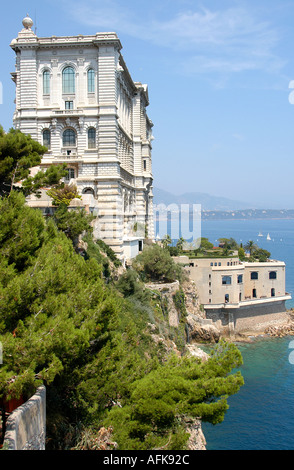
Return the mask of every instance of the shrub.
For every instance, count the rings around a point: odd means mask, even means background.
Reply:
[[[145,247],[142,253],[139,254],[132,263],[133,268],[141,275],[142,280],[170,282],[177,280],[181,281],[183,278],[183,271],[180,265],[179,265],[173,260],[168,251],[155,244],[150,246]]]

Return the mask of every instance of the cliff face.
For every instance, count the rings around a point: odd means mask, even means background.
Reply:
[[[164,347],[166,353],[173,351],[178,355],[187,354],[203,361],[207,361],[208,355],[194,343],[206,341],[211,342],[218,341],[219,336],[217,331],[210,323],[206,324],[205,314],[201,309],[195,284],[193,281],[186,281],[183,285],[176,281],[172,283],[157,283],[147,284],[146,287],[153,292],[154,298],[157,303],[158,308],[161,308],[166,319],[166,326],[158,331],[158,326],[154,324],[149,324],[151,331],[151,336],[156,343]],[[201,420],[187,416],[179,417],[190,435],[187,446],[189,450],[206,450],[206,441],[201,426]],[[184,342],[171,339],[170,329],[182,332],[182,337],[184,334]]]
[[[178,280],[172,283],[157,283],[147,284],[146,287],[153,292],[157,299],[158,304],[165,314],[169,327],[178,329],[185,324],[185,343],[214,343],[219,341],[220,336],[220,332],[214,325],[212,319],[206,319],[205,313],[201,308],[196,287],[194,281],[185,281],[181,286]]]
[[[175,293],[179,291],[180,287],[179,280],[171,283],[155,283],[147,284],[146,287],[148,289],[159,294],[158,299],[164,312],[168,314],[168,322],[169,326],[178,328],[179,324],[179,315],[173,300]]]

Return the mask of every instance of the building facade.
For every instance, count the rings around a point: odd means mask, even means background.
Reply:
[[[285,263],[281,261],[271,260],[264,262],[241,262],[237,257],[225,258],[189,258],[185,256],[179,256],[174,259],[184,266],[190,278],[196,285],[200,301],[206,313],[206,317],[221,325],[230,325],[231,331],[240,332],[250,329],[255,330],[266,322],[279,319],[287,309],[286,301],[291,299],[291,295],[286,292]]]
[[[48,150],[42,159],[41,168],[66,162],[68,171],[66,182],[75,184],[82,197],[83,205],[96,216],[94,234],[105,241],[122,261],[136,255],[142,247],[144,237],[154,239],[152,193],[152,123],[146,112],[149,101],[147,85],[133,81],[121,54],[122,45],[116,34],[111,32],[99,33],[92,36],[37,37],[32,28],[34,22],[27,16],[23,21],[23,28],[10,45],[16,55],[16,71],[11,74],[16,86],[14,126],[46,146]],[[49,208],[50,201],[45,196],[42,201],[31,198],[29,205]]]

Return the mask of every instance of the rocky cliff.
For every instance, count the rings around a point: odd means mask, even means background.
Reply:
[[[196,344],[206,342],[210,343],[219,341],[219,332],[212,324],[212,320],[206,320],[205,313],[201,308],[195,284],[193,281],[187,281],[181,285],[178,281],[171,283],[156,283],[146,284],[146,288],[152,292],[154,300],[159,310],[161,310],[166,319],[167,325],[160,329],[157,324],[149,323],[150,333],[155,342],[165,348],[166,353],[173,351],[178,355],[188,354],[202,361],[207,361],[208,355]],[[181,418],[185,425],[187,431],[190,435],[188,445],[188,450],[206,450],[206,443],[204,435],[202,431],[200,420],[186,416]],[[171,331],[180,331],[180,335],[171,335]],[[179,341],[179,336],[184,336],[184,341]]]

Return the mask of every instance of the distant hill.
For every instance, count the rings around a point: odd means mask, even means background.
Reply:
[[[164,204],[167,206],[170,204],[201,204],[202,210],[209,211],[229,211],[245,209],[253,209],[257,208],[261,209],[261,207],[256,204],[254,208],[252,203],[244,202],[240,201],[232,200],[228,198],[213,196],[205,193],[195,192],[191,192],[180,195],[176,195],[155,187],[153,188],[154,198],[154,202],[156,205],[160,204]]]
[[[204,193],[193,192],[180,195],[175,195],[155,187],[153,190],[154,196],[154,205],[164,204],[167,207],[172,204],[180,205],[183,204],[188,204],[191,206],[194,204],[201,204],[202,219],[287,219],[294,219],[294,209],[269,209],[256,205],[256,207],[249,203],[232,200],[228,198],[214,196]]]

